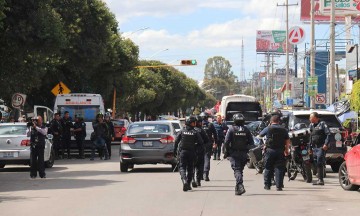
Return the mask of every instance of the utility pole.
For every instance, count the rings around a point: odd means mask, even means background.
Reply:
[[[290,91],[289,80],[289,31],[289,24],[288,7],[291,6],[296,6],[299,4],[290,4],[289,5],[288,0],[286,0],[286,3],[281,5],[277,4],[277,6],[285,6],[286,8],[286,91],[288,92]]]
[[[330,28],[331,32],[330,37],[330,72],[329,76],[330,80],[329,87],[330,85],[329,98],[329,104],[332,104],[335,100],[335,0],[332,0],[331,3],[331,17]]]
[[[311,17],[311,29],[310,48],[310,76],[315,76],[315,49],[314,45],[315,39],[315,24],[314,20],[315,12],[315,5],[314,0],[311,0],[311,9],[310,13]],[[315,104],[315,100],[313,96],[310,96],[310,108],[314,108]]]

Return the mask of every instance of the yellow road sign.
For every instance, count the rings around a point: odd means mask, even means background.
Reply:
[[[68,94],[72,91],[62,82],[59,82],[51,91],[56,97],[59,94]]]

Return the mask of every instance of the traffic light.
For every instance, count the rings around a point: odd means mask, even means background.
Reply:
[[[181,65],[197,65],[197,61],[195,60],[181,60]]]

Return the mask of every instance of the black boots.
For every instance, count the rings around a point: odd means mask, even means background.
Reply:
[[[244,187],[243,184],[238,184],[240,185],[236,185],[235,190],[235,195],[241,195],[245,193],[246,192]]]
[[[183,186],[183,190],[184,192],[189,190],[193,190],[192,189],[190,185],[191,184],[186,181],[186,180],[182,179]]]
[[[209,172],[204,172],[204,180],[206,181],[210,181],[209,176]]]
[[[324,168],[322,165],[321,167],[317,167],[317,169],[318,181],[312,184],[315,185],[324,185],[323,176],[324,178]]]

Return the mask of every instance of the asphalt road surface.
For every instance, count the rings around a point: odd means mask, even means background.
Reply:
[[[269,191],[263,190],[263,175],[255,175],[255,170],[245,169],[244,184],[247,192],[241,196],[234,196],[234,186],[235,182],[229,161],[225,160],[217,165],[218,161],[212,161],[210,177],[211,182],[203,182],[202,187],[186,192],[182,191],[179,173],[172,173],[169,165],[137,165],[127,173],[120,173],[119,168],[118,146],[113,146],[113,158],[108,161],[101,161],[97,157],[96,161],[71,159],[58,160],[52,169],[47,169],[47,179],[40,179],[30,180],[29,175],[29,168],[25,166],[8,166],[4,169],[0,169],[0,215],[9,216],[49,215],[54,216],[80,215],[89,216],[112,215],[155,215],[159,216],[164,215],[196,216],[205,215],[273,215],[280,216],[299,215],[354,216],[360,214],[360,192],[345,191],[338,185],[338,174],[328,171],[324,186],[313,186],[302,181],[302,177],[298,176],[296,180],[288,182],[286,178],[284,191],[276,191],[274,187]]]

